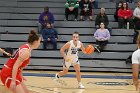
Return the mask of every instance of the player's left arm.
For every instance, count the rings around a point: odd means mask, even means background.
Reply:
[[[87,54],[85,50],[85,48],[82,42],[81,43],[81,49],[84,54]]]

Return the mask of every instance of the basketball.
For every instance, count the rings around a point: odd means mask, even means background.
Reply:
[[[86,53],[88,54],[92,54],[94,51],[94,47],[92,45],[88,45],[85,49]]]

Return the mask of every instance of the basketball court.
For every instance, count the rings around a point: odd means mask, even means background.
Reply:
[[[85,87],[85,89],[78,89],[76,77],[75,79],[75,73],[73,72],[69,72],[66,76],[62,77],[61,78],[59,81],[55,81],[53,77],[54,77],[55,73],[57,73],[58,72],[42,71],[34,71],[36,72],[30,71],[26,72],[25,70],[24,75],[27,80],[26,82],[25,82],[27,86],[31,91],[30,93],[138,93],[135,89],[133,85],[132,84],[131,74],[125,73],[105,73],[87,72],[82,72],[82,82]],[[0,93],[4,93],[5,90],[6,92],[7,93],[11,93],[7,91],[2,84],[1,82],[0,84],[0,88],[1,92]]]

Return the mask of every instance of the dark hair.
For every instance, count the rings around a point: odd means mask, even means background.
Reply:
[[[31,44],[35,41],[38,41],[40,37],[38,33],[37,35],[37,32],[35,30],[31,30],[29,34],[27,42]]]
[[[49,7],[47,6],[43,8],[45,9],[43,10],[48,10],[49,12]]]
[[[72,34],[78,34],[79,36],[79,32],[76,31]]]
[[[126,4],[126,10],[128,10],[128,3],[127,2],[123,2],[123,4]],[[122,4],[122,10],[124,10],[124,6]]]

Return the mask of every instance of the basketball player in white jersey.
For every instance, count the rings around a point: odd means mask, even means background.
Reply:
[[[132,60],[133,68],[132,66],[133,76],[133,83],[135,86],[137,91],[138,91],[139,85],[138,76],[139,78],[139,72],[140,58],[140,35],[139,35],[137,40],[138,48],[132,55]]]
[[[80,48],[85,55],[86,53],[86,52],[82,42],[79,41],[79,34],[78,32],[74,32],[72,36],[72,40],[66,43],[60,50],[60,52],[62,56],[64,59],[63,67],[63,71],[61,71],[54,76],[56,77],[54,78],[59,79],[59,77],[64,76],[66,74],[67,74],[68,71],[70,66],[73,65],[74,68],[76,72],[76,75],[78,83],[78,88],[82,89],[85,88],[82,84],[81,81],[80,65],[78,58],[78,51]],[[69,50],[66,52],[64,51]]]

